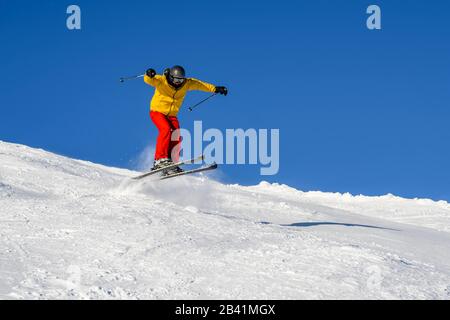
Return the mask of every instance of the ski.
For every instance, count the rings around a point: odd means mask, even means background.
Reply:
[[[216,169],[219,166],[215,163],[212,163],[212,164],[204,166],[194,169],[181,172],[173,174],[167,175],[161,177],[160,180],[163,180],[180,176],[190,174]]]
[[[175,168],[175,167],[187,164],[190,164],[200,160],[204,160],[204,156],[203,154],[199,156],[188,160],[180,161],[171,165],[148,172],[138,176],[131,178],[134,180],[138,180],[151,175],[171,169]]]

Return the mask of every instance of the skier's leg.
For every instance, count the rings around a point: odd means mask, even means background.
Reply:
[[[171,125],[166,116],[159,112],[154,111],[150,111],[150,116],[152,121],[155,125],[159,132],[157,139],[155,154],[155,160],[166,159],[170,158],[169,155],[169,151],[171,132]]]
[[[178,162],[180,157],[181,145],[181,139],[180,130],[179,132],[180,127],[178,119],[174,116],[169,116],[168,119],[170,123],[172,131],[171,138],[171,140],[169,144],[169,155],[173,162]]]

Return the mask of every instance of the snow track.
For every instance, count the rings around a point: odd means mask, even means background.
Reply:
[[[263,182],[256,186],[225,185],[202,177],[184,177],[158,182],[150,180],[130,181],[136,172],[71,159],[24,146],[0,142],[0,299],[304,299],[450,299],[450,206],[447,202],[418,199],[403,199],[391,195],[371,197],[315,192],[302,192],[287,186]]]

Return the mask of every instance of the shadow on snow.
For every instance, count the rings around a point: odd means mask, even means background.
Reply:
[[[299,223],[286,224],[282,224],[279,226],[288,227],[311,227],[325,225],[339,226],[352,227],[359,227],[377,229],[396,231],[401,231],[397,229],[395,229],[382,227],[369,225],[356,224],[348,223],[326,222],[297,222]],[[263,222],[265,221],[259,223],[264,224],[272,224],[274,223],[268,222]]]

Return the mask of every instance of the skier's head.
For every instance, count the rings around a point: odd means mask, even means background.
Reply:
[[[169,83],[173,86],[177,88],[182,86],[185,83],[186,79],[185,75],[185,71],[183,67],[178,65],[176,65],[171,68],[166,69],[164,73]]]

